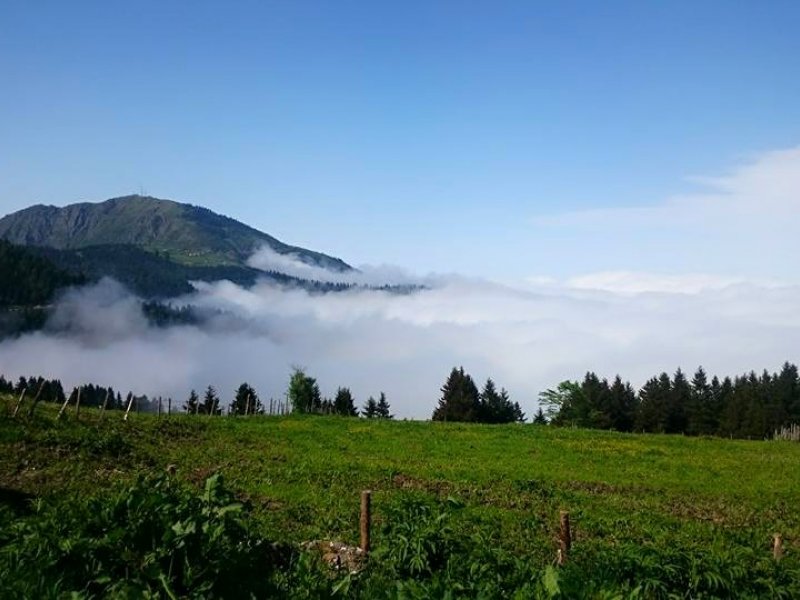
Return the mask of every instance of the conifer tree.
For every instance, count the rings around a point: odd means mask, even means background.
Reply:
[[[352,393],[350,392],[349,388],[343,387],[339,387],[333,402],[333,413],[344,416],[357,416],[357,411]]]
[[[432,415],[432,421],[476,421],[480,413],[480,400],[478,390],[471,376],[465,373],[463,367],[453,368],[447,380],[441,389],[442,395],[437,406]]]
[[[376,417],[384,419],[393,419],[393,415],[390,414],[390,406],[387,400],[384,392],[380,392],[379,400],[376,407]]]
[[[244,381],[237,389],[234,399],[231,404],[229,410],[229,414],[234,415],[240,415],[259,414],[263,412],[261,402],[254,388]]]
[[[204,394],[203,401],[199,408],[199,412],[203,414],[215,416],[217,415],[221,415],[222,411],[219,405],[219,396],[213,386],[209,385]]]
[[[183,407],[185,411],[189,414],[197,414],[199,409],[199,399],[198,395],[194,389],[192,389],[186,402]]]
[[[370,396],[363,406],[361,410],[361,415],[365,418],[370,419],[377,418],[377,403],[374,398],[375,397]]]
[[[533,423],[539,425],[547,425],[547,419],[545,415],[541,406],[540,405],[537,411],[534,416]]]
[[[665,432],[667,423],[668,405],[670,401],[671,381],[668,373],[663,373],[658,377],[654,377],[647,381],[640,391],[638,409],[635,421],[635,430],[649,432]]]

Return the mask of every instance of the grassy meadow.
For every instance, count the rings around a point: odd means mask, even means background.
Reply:
[[[0,539],[0,577],[11,578],[29,553],[11,527],[35,518],[43,503],[63,507],[122,491],[140,478],[157,477],[169,469],[181,489],[200,490],[208,477],[219,472],[235,498],[245,503],[248,534],[292,546],[310,540],[336,540],[357,545],[360,490],[373,490],[373,553],[364,571],[353,575],[329,574],[327,567],[294,550],[272,593],[289,597],[545,597],[630,598],[798,597],[800,590],[800,444],[606,432],[527,425],[485,425],[395,421],[320,416],[226,417],[133,415],[124,423],[121,413],[82,409],[79,422],[72,409],[58,422],[54,406],[39,406],[35,417],[9,417],[14,398],[0,402],[0,518],[6,532]],[[574,545],[565,566],[554,569],[560,510],[570,511]],[[780,562],[772,558],[772,534],[782,534],[785,554]],[[55,586],[53,597],[68,589]],[[171,597],[162,590],[152,597]]]

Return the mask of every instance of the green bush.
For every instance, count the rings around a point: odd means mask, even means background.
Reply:
[[[270,576],[285,556],[280,556],[268,542],[252,535],[248,529],[243,508],[224,487],[221,476],[215,475],[207,480],[201,494],[193,494],[166,477],[139,479],[133,485],[110,496],[101,496],[85,501],[66,501],[50,504],[38,501],[32,516],[15,521],[5,533],[0,555],[0,587],[10,596],[21,598],[54,598],[74,593],[87,598],[113,597],[166,598],[191,597],[265,597],[275,593]]]

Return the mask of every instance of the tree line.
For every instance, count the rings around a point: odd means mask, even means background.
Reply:
[[[322,397],[317,380],[299,368],[295,368],[290,378],[285,400],[270,399],[268,404],[263,403],[253,386],[245,382],[238,387],[230,404],[226,407],[215,387],[209,384],[201,396],[193,388],[182,406],[174,405],[174,409],[193,415],[219,416],[225,414],[231,415],[284,414],[290,413],[351,416],[360,416],[370,419],[394,419],[385,392],[380,392],[378,400],[370,396],[359,411],[356,407],[356,400],[348,387],[339,387],[333,399]],[[154,413],[168,410],[172,405],[172,398],[150,397],[130,392],[124,397],[112,388],[89,383],[78,386],[70,394],[71,399],[80,391],[80,402],[82,406],[119,410]],[[16,383],[0,375],[0,393],[21,395],[42,402],[64,403],[67,398],[60,379],[49,380],[41,377],[19,377]]]
[[[665,372],[651,378],[637,391],[618,375],[610,382],[589,371],[581,381],[563,381],[556,388],[540,393],[540,419],[557,425],[628,431],[720,436],[759,439],[769,437],[778,429],[800,421],[800,382],[797,365],[785,362],[779,372],[769,373],[766,369],[759,375],[753,372],[735,377],[709,377],[702,367],[698,368],[690,380],[680,368],[671,376]]]
[[[517,422],[524,422],[525,416],[519,404],[511,401],[508,392],[502,387],[498,393],[495,382],[489,377],[480,392],[472,377],[465,372],[463,366],[459,368],[454,367],[441,389],[442,394],[432,416],[432,420],[439,421],[477,422],[495,424]]]

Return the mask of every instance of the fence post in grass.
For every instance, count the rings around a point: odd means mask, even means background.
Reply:
[[[371,490],[364,490],[361,494],[360,530],[360,545],[362,552],[366,555],[370,552],[371,506]]]
[[[171,397],[168,397],[167,415],[168,417],[171,416],[171,405],[172,401]]]
[[[571,546],[572,540],[569,513],[566,511],[560,511],[560,522],[559,547],[557,557],[557,564],[560,566],[566,563]]]
[[[127,422],[129,415],[134,399],[134,395],[133,397],[132,393],[129,399],[128,404],[123,420]]]
[[[158,398],[158,410],[157,414],[158,418],[160,418],[162,413],[162,398],[160,395]]]
[[[39,401],[45,385],[46,381],[42,381],[42,383],[28,411],[28,415],[29,417],[33,416],[36,407]],[[15,414],[16,417],[16,411]]]
[[[77,387],[76,404],[76,419],[78,419],[80,415],[80,410],[81,396],[82,386]]]
[[[783,555],[783,544],[782,537],[780,533],[775,533],[773,536],[773,556],[775,561],[778,562],[782,559]]]
[[[27,386],[23,388],[15,407],[14,411],[12,416],[15,418],[20,408],[27,390]]]
[[[80,415],[80,411],[81,391],[81,387],[83,386],[79,386],[77,389],[76,406],[76,419],[78,419]]]
[[[105,412],[107,408],[108,401],[110,392],[110,388],[109,387],[106,391],[106,392],[100,415],[101,415],[101,418],[105,416]]]
[[[66,397],[64,402],[62,406],[57,415],[57,420],[60,420],[65,412],[70,400],[72,396],[75,392],[77,388],[73,388],[72,392]]]

